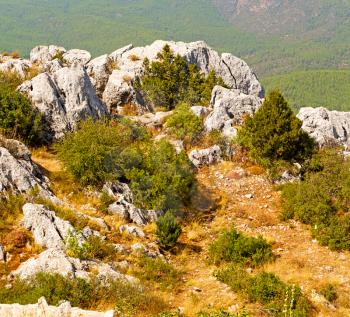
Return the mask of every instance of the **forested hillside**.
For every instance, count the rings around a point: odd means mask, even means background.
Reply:
[[[350,51],[350,0],[320,0],[300,1],[270,0],[266,1],[256,0],[195,0],[191,1],[177,0],[131,0],[104,0],[96,1],[66,0],[58,1],[36,0],[0,0],[1,11],[0,38],[0,51],[17,51],[26,56],[34,45],[55,43],[68,49],[77,47],[88,50],[95,56],[118,48],[127,44],[143,45],[157,39],[189,41],[204,40],[214,48],[221,52],[226,51],[243,58],[251,65],[260,78],[302,70],[337,69],[349,69]],[[329,108],[337,108],[343,102],[337,98],[335,103],[328,104]],[[314,77],[312,72],[308,77]],[[303,81],[302,88],[307,83]],[[275,81],[282,79],[278,76]],[[269,78],[266,82],[273,80]]]

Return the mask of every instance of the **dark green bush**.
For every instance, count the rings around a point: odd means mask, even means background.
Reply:
[[[214,71],[210,72],[207,78],[201,74],[197,66],[189,64],[185,59],[178,55],[175,56],[169,45],[166,45],[161,52],[158,53],[157,60],[151,62],[147,59],[144,60],[144,75],[141,82],[140,88],[145,97],[145,99],[155,107],[165,107],[172,110],[178,103],[185,101],[192,105],[196,104],[205,106],[209,103],[213,87],[217,84],[224,85],[222,79],[216,76]]]
[[[134,142],[144,140],[148,138],[146,131],[139,126],[127,120],[111,121],[107,121],[103,120],[95,122],[89,119],[80,124],[79,129],[75,132],[67,134],[55,147],[59,158],[64,162],[66,167],[78,181],[84,184],[90,184],[94,185],[103,184],[105,181],[115,179],[120,176],[122,176],[122,172],[118,162],[123,151]]]
[[[324,296],[329,302],[334,302],[338,297],[335,287],[331,284],[329,283],[320,288],[320,294]]]
[[[201,118],[197,117],[193,112],[188,104],[184,103],[180,103],[174,110],[174,114],[169,117],[166,122],[166,127],[169,128],[171,134],[173,134],[177,138],[185,141],[188,143],[190,143],[197,139],[203,129],[202,122]]]
[[[38,110],[34,109],[28,99],[20,93],[16,91],[17,85],[20,84],[20,79],[13,74],[0,73],[0,132],[10,138],[17,138],[30,145],[40,145],[43,141],[43,137],[44,127],[41,115]]]
[[[262,272],[254,276],[250,276],[245,269],[238,265],[233,265],[228,268],[220,270],[215,274],[218,279],[231,287],[233,291],[243,294],[253,303],[258,302],[264,305],[264,309],[272,316],[282,316],[282,314],[290,316],[307,317],[311,311],[312,307],[298,286],[285,284],[278,277],[271,273]]]
[[[156,234],[159,240],[159,243],[161,247],[166,249],[169,248],[173,247],[176,243],[181,233],[181,227],[177,221],[175,216],[174,215],[171,211],[168,211],[164,216],[160,217],[156,223],[157,227]]]
[[[222,262],[231,262],[236,263],[249,264],[253,266],[257,266],[272,260],[273,256],[271,245],[266,240],[261,237],[256,238],[252,237],[248,237],[234,230],[223,232],[215,242],[209,247],[209,256],[211,263],[218,264]]]
[[[311,155],[314,149],[314,141],[301,129],[302,123],[295,115],[279,91],[273,91],[268,95],[263,104],[258,110],[253,117],[248,117],[243,126],[238,132],[238,142],[245,148],[249,150],[249,155],[258,162],[266,167],[273,167],[284,162],[303,161]]]
[[[128,153],[129,161],[135,161],[134,166],[124,166],[125,174],[126,178],[130,181],[135,203],[136,205],[145,209],[157,209],[164,210],[177,209],[181,207],[189,201],[195,182],[194,173],[188,158],[184,152],[177,154],[174,147],[170,143],[165,140],[160,141],[146,146],[137,151],[131,150],[133,154]],[[129,158],[134,156],[134,160]]]
[[[178,208],[188,201],[195,181],[194,174],[188,158],[185,153],[177,154],[174,147],[165,140],[153,142],[145,129],[136,124],[126,120],[93,122],[91,119],[82,123],[79,130],[68,135],[55,146],[59,157],[65,164],[68,171],[81,183],[100,186],[108,180],[121,180],[129,182],[134,197],[134,201],[137,206],[146,209],[161,209],[165,210]]]
[[[282,189],[282,207],[281,218],[284,220],[291,219],[295,219],[307,224],[312,225],[313,236],[317,238],[322,245],[326,245],[333,249],[350,249],[350,218],[349,211],[350,203],[349,199],[350,185],[350,161],[338,154],[336,150],[326,149],[313,156],[305,165],[305,172],[303,181],[296,183],[284,185]]]
[[[85,309],[95,309],[99,306],[101,307],[116,308],[117,316],[133,316],[137,313],[149,313],[154,314],[166,309],[166,305],[161,300],[150,293],[150,291],[144,288],[142,289],[136,285],[119,280],[109,280],[108,283],[101,283],[97,278],[93,278],[86,280],[79,278],[74,279],[56,274],[40,273],[27,280],[16,279],[13,283],[13,287],[9,289],[0,286],[0,299],[1,303],[11,304],[18,303],[23,305],[36,303],[40,297],[44,296],[49,305],[57,305],[63,300],[69,301],[73,306]],[[122,307],[122,315],[117,309]]]

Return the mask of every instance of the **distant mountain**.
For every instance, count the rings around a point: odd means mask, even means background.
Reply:
[[[34,45],[54,43],[69,48],[77,47],[89,50],[95,56],[106,52],[110,52],[126,44],[143,45],[159,39],[190,41],[203,40],[219,51],[226,51],[243,58],[251,65],[260,78],[300,70],[341,69],[350,69],[350,0],[186,0],[62,0],[58,1],[40,0],[0,0],[0,51],[18,50],[26,56]]]

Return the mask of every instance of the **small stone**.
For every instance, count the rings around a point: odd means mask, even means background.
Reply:
[[[254,195],[252,194],[247,194],[243,196],[246,197],[244,198],[250,199],[254,198]]]
[[[196,292],[202,292],[202,290],[201,289],[197,287],[193,287],[193,291]]]

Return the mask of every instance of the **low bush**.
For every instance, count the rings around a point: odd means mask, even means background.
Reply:
[[[272,91],[266,98],[263,104],[258,110],[253,117],[248,117],[239,131],[237,140],[244,148],[248,149],[250,157],[266,167],[271,168],[277,167],[285,162],[301,162],[308,158],[313,153],[315,142],[301,129],[302,123],[296,116],[291,109],[289,105],[279,91]]]
[[[28,99],[16,90],[21,81],[21,79],[14,74],[10,73],[9,74],[0,72],[0,132],[10,138],[17,138],[30,145],[37,145],[43,143],[43,137],[44,127],[41,115],[38,110],[34,109]]]
[[[79,232],[75,233],[70,233],[67,237],[65,241],[66,247],[66,252],[68,256],[78,258],[82,260],[103,259],[112,256],[115,252],[115,248],[111,245],[105,241],[104,241],[98,236],[93,235],[89,237],[83,242],[79,242],[79,236],[82,234]]]
[[[158,52],[157,59],[151,62],[146,58],[143,63],[144,67],[144,75],[141,81],[140,88],[147,101],[155,107],[165,107],[169,110],[174,109],[176,105],[182,102],[187,102],[192,105],[202,105],[207,106],[210,100],[212,90],[215,85],[224,85],[223,80],[215,75],[214,71],[210,72],[207,78],[202,74],[197,66],[187,63],[187,61],[179,55],[176,55],[167,44],[159,54]]]
[[[270,316],[297,316],[299,317],[308,316],[312,309],[311,305],[307,299],[302,293],[300,287],[293,285],[289,285],[283,282],[275,275],[271,273],[261,272],[254,276],[250,276],[242,266],[238,265],[234,265],[227,268],[220,270],[214,274],[222,282],[230,286],[232,290],[246,296],[249,301],[253,303],[257,302],[262,304]]]
[[[171,211],[168,211],[164,216],[160,217],[156,223],[157,227],[156,232],[157,238],[158,236],[160,246],[165,249],[173,247],[176,243],[181,233],[181,227],[177,221],[176,218]]]
[[[338,297],[335,287],[332,284],[328,283],[326,285],[322,286],[320,290],[320,294],[324,296],[329,302],[334,302]]]
[[[95,309],[98,307],[102,307],[111,309],[115,308],[117,316],[133,316],[136,314],[153,315],[165,310],[167,307],[164,302],[150,293],[148,289],[142,289],[136,285],[119,280],[111,280],[106,283],[100,283],[97,278],[86,280],[80,278],[72,279],[68,277],[64,277],[58,274],[40,273],[27,280],[16,279],[13,283],[12,288],[0,287],[0,302],[8,304],[18,303],[23,305],[37,303],[38,299],[44,295],[49,305],[58,305],[62,300],[70,301],[71,305],[85,309]]]
[[[312,230],[313,236],[317,238],[322,245],[327,245],[332,249],[350,249],[350,216],[349,212],[350,204],[349,196],[350,190],[350,161],[338,154],[336,150],[330,149],[326,149],[321,151],[317,154],[305,164],[305,170],[303,181],[295,183],[284,185],[282,189],[282,207],[281,218],[284,220],[291,219],[295,219],[312,226]]]
[[[229,312],[222,310],[214,312],[201,312],[197,314],[197,317],[248,317],[251,315],[245,310],[243,310],[243,311],[239,313],[235,313]]]
[[[188,201],[195,182],[194,173],[188,158],[185,153],[177,154],[174,147],[165,140],[154,142],[150,140],[150,136],[144,128],[128,120],[106,121],[95,122],[88,120],[82,123],[79,130],[68,135],[55,146],[59,157],[64,163],[69,172],[81,183],[99,186],[109,180],[121,180],[129,183],[134,198],[135,206],[146,209],[159,209],[166,210],[179,208]]]
[[[171,264],[160,258],[150,258],[146,256],[141,256],[138,262],[138,268],[134,272],[136,277],[143,281],[147,281],[154,282],[160,285],[164,289],[172,289],[179,281],[180,276],[180,272],[175,269]]]
[[[229,262],[247,264],[254,266],[257,266],[272,260],[274,258],[271,246],[266,240],[261,237],[256,238],[252,237],[248,237],[234,230],[223,232],[215,242],[209,247],[209,258],[212,263],[219,264],[222,262]]]
[[[202,124],[202,120],[194,114],[189,105],[185,103],[180,103],[175,109],[173,115],[169,116],[166,122],[166,126],[170,131],[170,133],[179,139],[183,140],[187,143],[191,143],[195,141],[199,136],[203,128]]]

